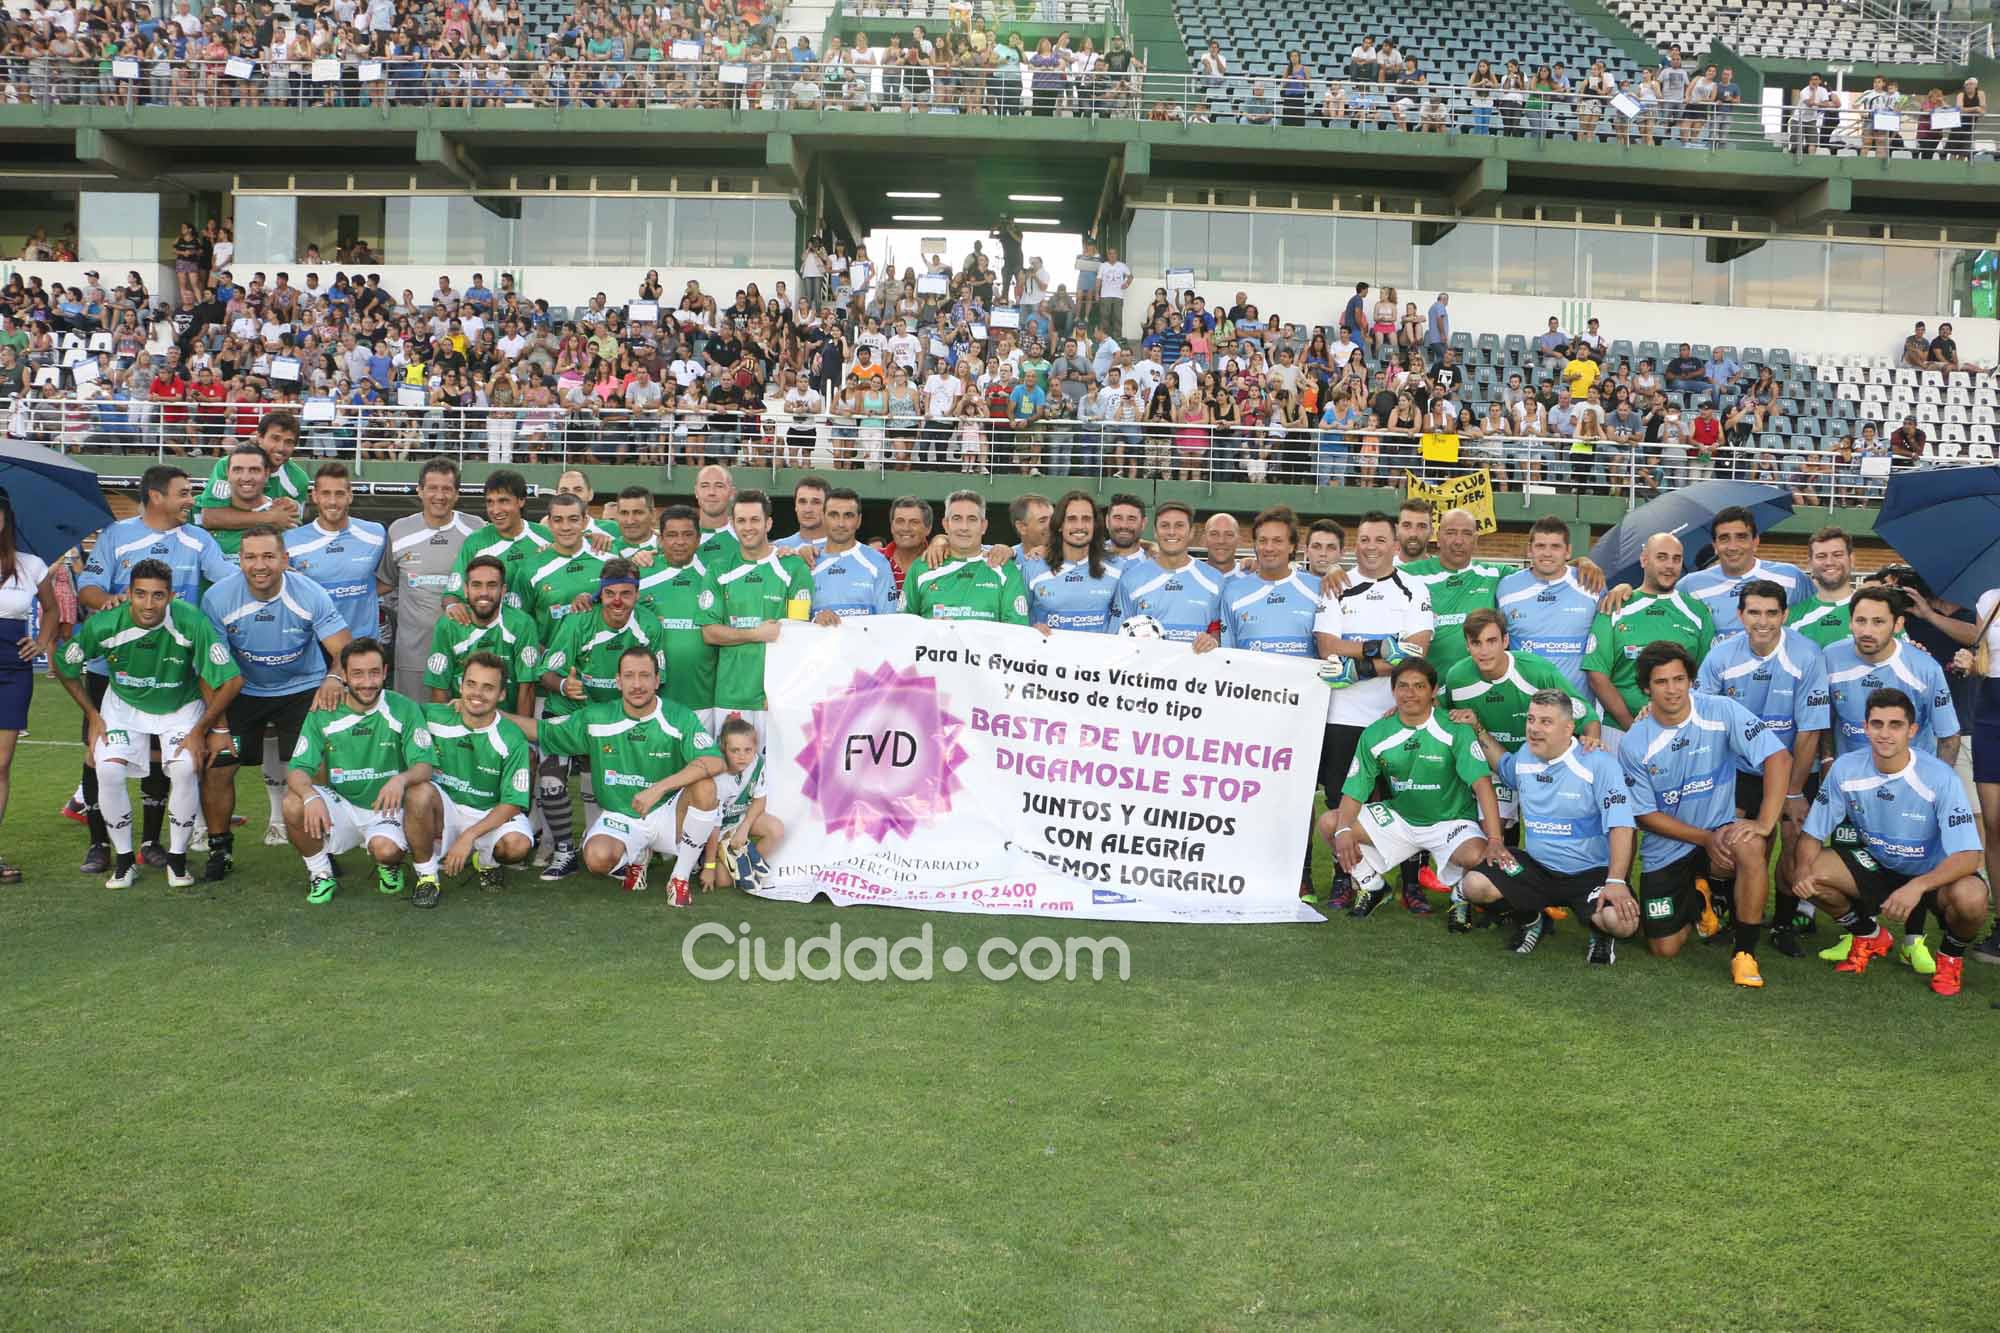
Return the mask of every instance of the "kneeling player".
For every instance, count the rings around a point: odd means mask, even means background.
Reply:
[[[755,726],[741,717],[725,721],[720,737],[724,771],[716,779],[722,822],[704,858],[702,881],[704,891],[733,883],[746,891],[765,880],[770,872],[768,857],[785,835],[783,823],[766,811],[767,792],[764,755],[759,748]]]
[[[1617,939],[1630,938],[1639,926],[1640,912],[1627,883],[1636,840],[1631,801],[1617,760],[1603,751],[1585,751],[1576,741],[1572,697],[1560,688],[1544,688],[1531,695],[1525,721],[1526,744],[1511,754],[1482,726],[1476,733],[1477,742],[1502,784],[1518,793],[1523,846],[1513,850],[1492,842],[1485,864],[1466,872],[1452,911],[1464,915],[1468,904],[1506,903],[1520,923],[1508,946],[1521,955],[1534,951],[1544,930],[1544,912],[1551,907],[1569,908],[1592,926],[1586,961],[1605,966],[1615,962]]]
[[[330,857],[362,845],[377,865],[378,890],[385,894],[399,893],[404,885],[403,863],[412,848],[421,849],[416,864],[418,884],[412,900],[436,903],[438,864],[435,853],[440,800],[431,781],[437,757],[424,717],[416,702],[386,689],[387,660],[378,641],[364,637],[350,641],[339,654],[344,694],[335,709],[308,713],[289,766],[282,808],[288,838],[304,860],[311,876],[307,902],[324,905],[337,891]]]
[[[512,718],[545,754],[586,756],[603,811],[586,834],[582,857],[587,870],[600,875],[620,874],[626,891],[643,891],[653,852],[673,854],[672,905],[690,905],[689,876],[720,820],[715,779],[724,766],[713,739],[691,711],[659,695],[659,663],[652,648],[627,647],[617,659],[618,700],[590,704],[560,718]]]
[[[1865,723],[1868,749],[1845,754],[1832,763],[1806,820],[1792,868],[1797,893],[1835,916],[1853,940],[1837,971],[1861,975],[1873,958],[1887,955],[1895,941],[1877,918],[1901,924],[1921,905],[1938,911],[1946,931],[1930,986],[1938,995],[1953,996],[1961,990],[1964,954],[1987,918],[1986,888],[1979,876],[1982,853],[1979,825],[1953,767],[1910,746],[1917,729],[1917,708],[1901,689],[1881,687],[1867,697]],[[1843,820],[1859,834],[1859,846],[1823,846]]]
[[[532,782],[531,747],[521,729],[496,711],[509,688],[507,663],[496,653],[478,649],[463,661],[457,704],[429,704],[424,711],[437,757],[433,782],[439,794],[443,874],[456,876],[472,865],[482,890],[495,891],[502,885],[502,864],[523,864],[533,852],[533,834],[526,817]],[[412,899],[417,907],[435,907],[438,897],[437,886],[421,884]]]
[[[1690,653],[1676,642],[1658,641],[1645,646],[1635,662],[1635,679],[1648,700],[1648,713],[1628,731],[1619,748],[1637,824],[1649,834],[1641,850],[1644,927],[1649,951],[1660,958],[1677,955],[1697,921],[1705,939],[1719,931],[1712,896],[1726,883],[1734,881],[1734,947],[1730,968],[1735,985],[1755,988],[1764,985],[1755,958],[1768,886],[1768,860],[1790,774],[1791,754],[1761,719],[1730,698],[1692,694],[1696,666]],[[1759,771],[1762,781],[1761,805],[1754,818],[1735,818],[1736,778],[1741,763]]]
[[[1321,816],[1318,833],[1331,842],[1340,870],[1353,876],[1357,892],[1349,916],[1366,918],[1387,895],[1385,872],[1424,851],[1431,853],[1438,877],[1448,889],[1458,883],[1466,868],[1484,860],[1488,844],[1501,845],[1502,830],[1491,772],[1469,730],[1447,720],[1433,708],[1439,675],[1422,656],[1399,661],[1390,674],[1396,710],[1363,729],[1336,808]],[[1387,802],[1368,802],[1381,776],[1389,782]]]

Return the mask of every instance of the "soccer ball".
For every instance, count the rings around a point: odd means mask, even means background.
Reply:
[[[1128,618],[1123,621],[1119,632],[1124,636],[1139,639],[1164,639],[1164,628],[1158,620],[1150,616],[1141,615]]]

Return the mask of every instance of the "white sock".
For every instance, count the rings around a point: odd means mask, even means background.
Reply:
[[[1352,876],[1358,889],[1372,894],[1385,888],[1385,875],[1388,867],[1380,852],[1372,844],[1364,843],[1359,849],[1360,860]]]
[[[316,880],[333,878],[332,858],[323,848],[320,852],[307,855],[303,858],[310,873]]]
[[[270,806],[268,825],[271,829],[283,830],[282,803],[286,785],[286,757],[278,752],[278,744],[276,736],[267,737],[262,764],[262,776]]]
[[[721,816],[720,808],[702,809],[690,808],[685,814],[682,831],[677,842],[672,875],[673,880],[692,880],[691,871],[697,864],[711,835],[719,825]]]
[[[419,877],[435,877],[439,874],[440,858],[434,857],[432,859],[415,861],[415,868]]]
[[[196,820],[200,813],[200,780],[191,767],[184,768],[178,764],[169,768],[170,790],[168,800],[168,852],[179,855],[186,852],[192,839]]]
[[[100,765],[98,807],[114,851],[120,854],[130,854],[133,849],[131,796],[127,783],[128,766],[122,763]]]

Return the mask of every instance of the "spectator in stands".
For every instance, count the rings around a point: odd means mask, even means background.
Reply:
[[[1968,77],[1953,100],[1960,115],[1960,126],[1947,137],[1946,151],[1964,156],[1970,160],[1977,125],[1986,112],[1987,100],[1976,77]]]
[[[1930,369],[1930,340],[1927,334],[1927,324],[1921,320],[1916,322],[1912,334],[1905,338],[1902,349],[1902,364],[1918,369]]]
[[[1704,377],[1711,388],[1716,401],[1720,402],[1728,391],[1742,375],[1744,369],[1729,353],[1729,348],[1718,344],[1711,349],[1711,357],[1704,369]]]
[[[1906,415],[1901,426],[1889,436],[1889,450],[1893,467],[1901,469],[1913,466],[1923,458],[1928,444],[1928,436],[1919,426],[1914,415]]]
[[[1929,369],[1947,372],[1962,372],[1975,375],[1981,372],[1978,366],[1961,362],[1958,358],[1958,351],[1952,335],[1953,326],[1948,322],[1941,322],[1937,337],[1930,342],[1927,351],[1927,365]]]
[[[1376,350],[1376,341],[1370,325],[1368,294],[1371,286],[1366,282],[1357,282],[1354,294],[1347,302],[1343,310],[1340,323],[1343,340],[1367,349],[1368,354],[1372,357]]]
[[[1709,386],[1705,376],[1703,363],[1692,355],[1692,346],[1684,342],[1679,345],[1679,354],[1670,360],[1665,367],[1666,388],[1670,391],[1689,393],[1705,393]]]
[[[1827,147],[1827,136],[1830,123],[1836,113],[1838,98],[1832,89],[1826,87],[1820,74],[1812,73],[1798,95],[1794,144],[1795,150],[1807,154],[1815,154]]]
[[[1915,156],[1919,159],[1934,159],[1942,156],[1946,130],[1937,120],[1938,113],[1954,109],[1949,107],[1943,89],[1933,88],[1928,92],[1917,116],[1917,145]]]

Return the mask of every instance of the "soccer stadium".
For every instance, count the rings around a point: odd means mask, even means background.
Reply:
[[[2000,1288],[1979,1266],[2000,1236],[1975,1172],[2000,1036],[2000,158],[1994,14],[1978,0],[789,0],[0,0],[0,1178],[0,1323],[9,1328],[1986,1328]]]

